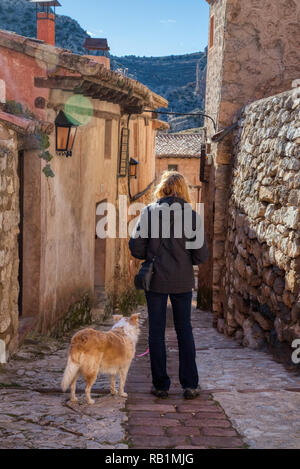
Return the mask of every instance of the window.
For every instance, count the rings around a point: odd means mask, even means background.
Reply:
[[[105,153],[104,155],[105,159],[110,159],[111,157],[112,139],[112,120],[106,120],[105,123]]]
[[[209,48],[212,48],[214,44],[214,35],[215,23],[215,19],[214,14],[210,19],[209,37]]]
[[[178,171],[178,165],[168,165],[168,170],[171,171]]]
[[[139,129],[138,122],[134,123],[134,157],[137,158],[138,158],[139,142]]]

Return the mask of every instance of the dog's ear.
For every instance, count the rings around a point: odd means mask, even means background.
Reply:
[[[123,317],[123,315],[114,315],[112,316],[114,323],[115,323],[119,322]]]
[[[137,325],[138,323],[139,317],[139,313],[136,313],[134,314],[130,317],[129,322],[133,325]]]

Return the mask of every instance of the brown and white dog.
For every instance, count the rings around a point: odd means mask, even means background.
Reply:
[[[124,388],[129,368],[134,357],[139,333],[139,325],[138,314],[134,314],[130,317],[124,317],[120,315],[113,316],[115,324],[109,332],[102,332],[89,328],[81,331],[73,336],[71,343],[68,360],[61,385],[64,393],[71,385],[71,402],[78,402],[75,395],[76,389],[76,381],[81,374],[86,382],[86,398],[88,404],[95,404],[91,397],[91,389],[97,378],[98,373],[110,374],[110,390],[112,395],[116,395],[116,378],[118,374],[120,378],[119,391],[119,396],[123,397],[127,397]]]

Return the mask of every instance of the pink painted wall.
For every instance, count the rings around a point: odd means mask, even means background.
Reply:
[[[46,72],[44,64],[37,60],[24,54],[0,46],[0,78],[6,82],[6,99],[22,103],[38,117],[41,119],[46,119],[46,110],[35,108],[34,102],[37,97],[42,97],[48,100],[49,90],[36,88],[34,84],[34,77],[46,77]]]

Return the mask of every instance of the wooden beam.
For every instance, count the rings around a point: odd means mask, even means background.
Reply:
[[[136,105],[135,106],[131,105],[129,107],[129,105],[124,103],[123,107],[122,108],[124,114],[142,114],[144,110],[144,108],[142,104]]]
[[[54,76],[56,77],[47,77],[49,78],[41,77],[35,77],[34,81],[37,88],[60,89],[66,91],[72,91],[76,88],[82,86],[83,82],[82,78],[78,77]]]
[[[39,88],[60,89],[65,91],[69,91],[96,99],[122,105],[126,108],[126,113],[139,114],[143,112],[144,106],[144,99],[137,95],[131,89],[131,93],[126,89],[123,90],[111,83],[98,80],[92,77],[87,78],[81,77],[58,76],[48,77],[49,78],[41,77],[35,77],[35,86]]]

